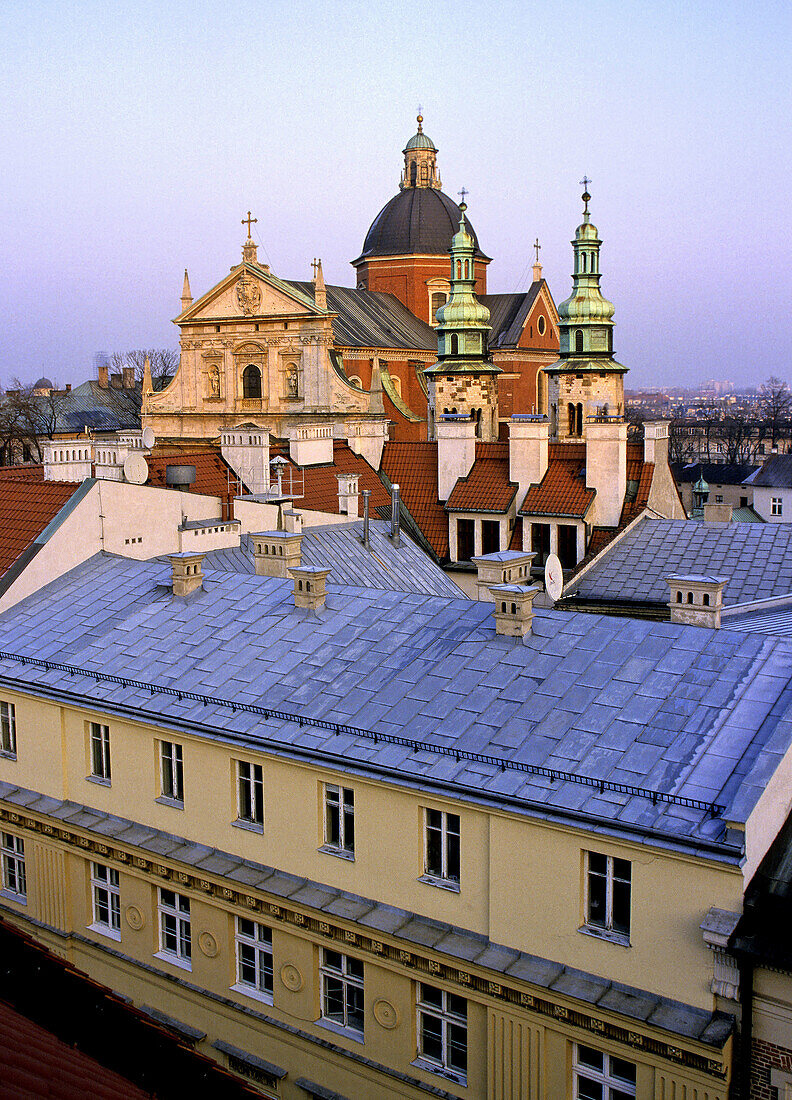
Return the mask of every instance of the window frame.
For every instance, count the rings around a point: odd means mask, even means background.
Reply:
[[[91,721],[88,725],[89,742],[90,774],[89,779],[110,785],[112,780],[110,745],[110,734],[109,725],[103,723]]]
[[[234,824],[240,827],[263,833],[264,821],[263,765],[237,758],[236,766],[237,816]],[[249,806],[250,815],[243,813],[246,799]],[[243,769],[248,769],[248,774],[243,776]]]
[[[362,960],[328,948],[321,948],[319,972],[320,1016],[319,1023],[344,1035],[363,1042],[365,1033],[365,966]],[[336,1018],[328,1012],[328,999],[330,995],[328,987],[329,982],[335,982],[339,988],[342,1006],[341,1019]],[[350,1004],[359,999],[360,1028],[349,1021],[353,1010]],[[337,956],[341,965],[336,966],[328,960],[330,956]],[[352,974],[350,964],[360,968],[360,974]]]
[[[92,922],[89,928],[117,941],[121,939],[120,877],[118,869],[91,860],[90,867],[90,878],[92,913]],[[108,920],[103,920],[100,915],[101,908],[106,908]]]
[[[783,497],[771,497],[771,516],[775,517],[779,517],[783,515]]]
[[[3,830],[0,834],[0,895],[22,904],[27,904],[27,877],[24,838]]]
[[[272,929],[250,918],[237,915],[234,924],[235,964],[235,983],[231,988],[257,1000],[272,1005],[274,996],[274,962],[272,940]],[[241,949],[248,949],[252,954],[252,959],[243,961],[246,967],[252,967],[255,977],[255,982],[248,982],[243,977],[243,962]],[[252,926],[252,934],[243,929],[243,924]]]
[[[428,983],[418,981],[416,991],[416,1034],[417,1052],[414,1064],[433,1073],[449,1078],[463,1085],[467,1085],[468,1059],[468,1003],[465,998]],[[464,1069],[452,1064],[452,1028],[463,1029]],[[440,1045],[440,1058],[426,1053],[427,1035],[424,1023],[428,1018],[440,1025],[433,1037]],[[464,1015],[450,1007],[452,998],[464,1004]],[[432,999],[427,996],[427,991],[431,991],[432,996],[439,994],[439,998]]]
[[[170,804],[174,804],[183,807],[184,799],[183,745],[173,741],[159,740],[160,750],[159,756],[160,768],[160,799]],[[170,790],[165,789],[169,771]]]
[[[635,1072],[637,1066],[628,1060],[583,1044],[574,1044],[572,1072],[573,1076],[573,1095],[576,1100],[581,1100],[580,1085],[581,1080],[601,1085],[602,1100],[612,1100],[617,1095],[621,1097],[636,1097],[636,1079],[631,1080],[616,1075],[613,1071],[613,1063],[621,1062],[632,1067]],[[602,1057],[602,1070],[580,1060],[580,1051],[587,1051]]]
[[[600,852],[585,851],[585,859],[584,922],[579,931],[602,938],[623,946],[630,946],[632,929],[632,861],[619,856],[615,856]],[[617,926],[614,914],[616,887],[627,885],[627,919],[626,928]],[[597,883],[604,881],[604,919],[595,918],[592,913],[593,902],[592,891],[593,880]],[[605,860],[605,872],[592,868],[592,857],[598,860]],[[617,873],[617,865],[625,865],[629,870],[629,877]],[[616,904],[621,904],[617,898]]]
[[[17,760],[17,750],[15,704],[1,699],[0,704],[0,756],[9,759]]]
[[[158,935],[159,950],[155,953],[156,957],[186,970],[192,970],[191,900],[187,895],[159,886],[157,895]],[[167,937],[173,937],[176,948],[168,946]],[[167,928],[165,923],[170,920],[173,924],[173,929]],[[166,895],[173,896],[173,902],[166,900]]]
[[[460,815],[446,810],[441,810],[431,807],[423,807],[423,873],[420,877],[420,881],[454,891],[459,893],[461,881],[461,822]],[[431,846],[432,834],[439,834],[439,863],[435,868],[431,864]],[[439,824],[433,822],[432,815],[440,815]],[[456,825],[455,829],[449,827],[455,819]],[[455,865],[457,871],[456,876],[452,873]]]
[[[320,850],[324,852],[352,860],[355,858],[355,822],[354,789],[331,783],[324,783],[324,819],[323,844]],[[333,840],[333,831],[337,836],[337,840]]]

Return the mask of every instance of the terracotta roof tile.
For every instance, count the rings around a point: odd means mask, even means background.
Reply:
[[[216,496],[226,501],[237,493],[238,479],[223,458],[218,448],[194,449],[184,450],[173,448],[159,448],[146,458],[149,469],[149,478],[147,484],[166,489],[166,469],[168,465],[193,465],[196,470],[196,480],[188,491],[198,494]]]
[[[585,444],[549,444],[548,468],[540,483],[529,488],[520,510],[521,514],[583,517],[594,499],[595,491],[586,487],[582,471],[585,465]]]
[[[31,482],[42,482],[44,479],[44,468],[42,464],[26,464],[17,466],[6,466],[0,467],[0,481],[13,480],[21,480]]]
[[[514,499],[518,486],[509,480],[509,467],[508,444],[477,444],[475,462],[468,476],[458,480],[446,503],[446,509],[450,511],[481,512],[506,512]]]
[[[0,575],[5,572],[40,534],[72,496],[78,487],[77,483],[32,480],[1,479],[0,484]]]
[[[293,470],[301,469],[301,475],[297,475],[294,484],[295,491],[303,491],[304,495],[295,499],[295,507],[339,514],[338,484],[337,475],[343,473],[357,473],[359,477],[359,491],[367,490],[371,491],[370,505],[372,509],[389,505],[390,497],[376,472],[363,457],[355,453],[345,441],[333,441],[333,463],[299,468],[289,459],[288,446],[276,446],[271,449],[271,457],[279,454],[286,459]],[[289,490],[289,473],[284,471],[283,485],[285,491]]]
[[[438,498],[437,457],[437,444],[433,442],[388,442],[383,451],[382,468],[385,475],[391,483],[399,484],[401,500],[422,533],[440,560],[447,560],[449,556],[448,517],[444,507]]]

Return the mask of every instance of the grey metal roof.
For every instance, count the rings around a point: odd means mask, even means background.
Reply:
[[[726,485],[741,485],[746,478],[760,468],[754,464],[727,464],[692,462],[684,465],[678,464],[672,464],[671,468],[677,483],[696,483],[702,476],[709,484]]]
[[[189,600],[172,597],[170,567],[99,554],[0,615],[0,682],[165,725],[346,769],[526,814],[570,822],[737,862],[741,854],[725,841],[724,821],[745,821],[792,741],[792,645],[783,639],[618,617],[535,610],[532,634],[520,641],[495,635],[492,604],[329,584],[326,608],[319,614],[295,609],[292,582],[215,571]]]
[[[750,483],[755,487],[792,488],[792,454],[773,455],[765,461],[759,472],[751,476]]]
[[[437,335],[432,327],[417,317],[392,294],[344,287],[326,286],[327,308],[338,315],[332,321],[335,344],[340,347],[396,348],[410,350],[437,351]],[[315,285],[311,282],[292,282],[287,284],[313,299]]]
[[[687,520],[674,521],[646,518],[604,550],[588,571],[573,583],[575,597],[584,599],[668,603],[667,576],[681,573],[704,573],[729,575],[723,596],[725,606],[792,592],[792,524],[710,523]]]
[[[485,936],[331,886],[319,883],[147,826],[70,801],[60,800],[0,781],[0,799],[34,813],[41,813],[121,844],[129,844],[199,870],[269,893],[277,886],[277,895],[337,917],[347,918],[367,928],[384,931],[413,950],[431,943],[433,950],[546,989],[575,997],[584,986],[586,1001],[642,1022],[714,1046],[721,1046],[732,1030],[732,1019],[722,1013],[712,1013],[520,951],[492,943]]]
[[[490,312],[490,323],[491,329],[488,339],[489,348],[494,349],[517,346],[527,316],[545,280],[532,283],[527,292],[521,293],[480,295],[479,299]]]
[[[324,567],[331,570],[329,581],[333,583],[457,598],[463,598],[463,593],[435,563],[403,532],[399,547],[395,548],[388,535],[390,524],[377,520],[370,520],[370,551],[363,548],[363,520],[355,522],[304,528],[301,545],[303,565]],[[251,537],[244,535],[238,548],[210,551],[204,556],[203,571],[214,569],[255,574]]]
[[[452,237],[458,230],[462,213],[458,205],[440,189],[423,187],[405,187],[384,205],[367,232],[360,257],[352,263],[380,256],[411,254],[449,254]],[[466,215],[466,227],[474,242],[477,258],[483,256],[475,232]]]
[[[141,428],[141,388],[126,389],[113,387],[103,388],[97,382],[88,380],[65,394],[59,392],[51,397],[44,395],[37,395],[32,399],[41,405],[43,418],[47,419],[52,411],[55,415],[55,433],[83,432],[86,426],[96,431],[115,431]]]

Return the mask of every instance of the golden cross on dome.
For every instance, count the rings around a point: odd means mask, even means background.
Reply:
[[[419,102],[417,112],[418,133],[422,133],[422,124],[423,120],[422,111],[422,107]]]
[[[462,197],[462,202],[460,205],[460,209],[466,209],[465,199],[469,191],[463,187],[460,192],[457,193]]]
[[[538,265],[539,261],[539,253],[541,246],[537,237],[535,241],[533,246],[535,250],[535,261]]]
[[[251,225],[257,223],[257,218],[251,218],[251,213],[249,210],[247,213],[247,218],[241,220],[241,224],[247,224],[248,230],[248,239],[251,239]]]

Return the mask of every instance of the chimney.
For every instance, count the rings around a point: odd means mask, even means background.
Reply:
[[[122,387],[125,389],[131,389],[135,388],[135,371],[134,367],[125,367],[122,368]]]
[[[732,505],[727,503],[705,503],[703,506],[703,517],[705,522],[710,523],[731,523],[732,519]]]
[[[391,490],[391,525],[390,536],[395,548],[399,548],[400,544],[400,486],[397,484],[393,484]]]
[[[359,473],[343,473],[336,475],[338,483],[339,513],[355,518],[359,515],[358,493]]]
[[[543,415],[524,414],[512,416],[509,422],[509,479],[518,484],[518,493],[517,508],[521,507],[529,486],[540,483],[548,467],[549,420]]]
[[[507,550],[471,558],[477,569],[477,600],[486,602],[491,599],[490,592],[493,586],[509,584],[526,585],[530,583],[532,562],[535,556],[534,552],[511,551]]]
[[[722,601],[723,590],[730,577],[692,574],[693,575],[671,575],[667,579],[670,591],[669,604],[671,622],[675,623],[719,629],[721,625]]]
[[[366,550],[370,550],[370,522],[369,515],[371,490],[362,490],[363,504],[363,545]]]
[[[301,551],[302,533],[279,530],[251,534],[256,575],[287,578],[291,570],[301,566]]]
[[[294,534],[302,534],[303,530],[303,518],[301,513],[293,511],[286,511],[282,513],[283,517],[283,528],[287,533]]]
[[[489,587],[495,603],[494,613],[495,617],[496,634],[511,637],[524,637],[531,632],[533,613],[533,600],[542,589],[541,585],[500,584]]]
[[[204,579],[201,568],[204,554],[186,551],[168,555],[172,568],[172,575],[173,593],[175,597],[185,597],[202,588]]]
[[[301,467],[324,464],[329,465],[333,463],[334,454],[333,449],[333,425],[317,424],[312,425],[300,426],[292,428],[289,435],[289,456],[294,464]]]
[[[644,462],[659,465],[664,465],[668,464],[669,448],[669,421],[644,421]]]
[[[586,440],[585,466],[587,487],[597,491],[592,513],[586,519],[595,526],[617,527],[620,519],[626,491],[626,455],[627,425],[620,416],[605,419],[589,420],[585,424]]]
[[[102,388],[106,389],[109,388],[109,368],[107,364],[103,364],[98,366],[98,385]]]
[[[469,474],[475,460],[475,421],[467,414],[442,414],[436,422],[438,477],[438,498],[442,501],[446,501],[458,479]]]
[[[123,375],[120,373],[115,373],[110,376],[110,387],[112,388],[119,389],[123,388]]]
[[[294,593],[295,607],[315,611],[324,607],[326,600],[326,578],[332,570],[314,566],[299,566],[288,570],[294,581]]]

